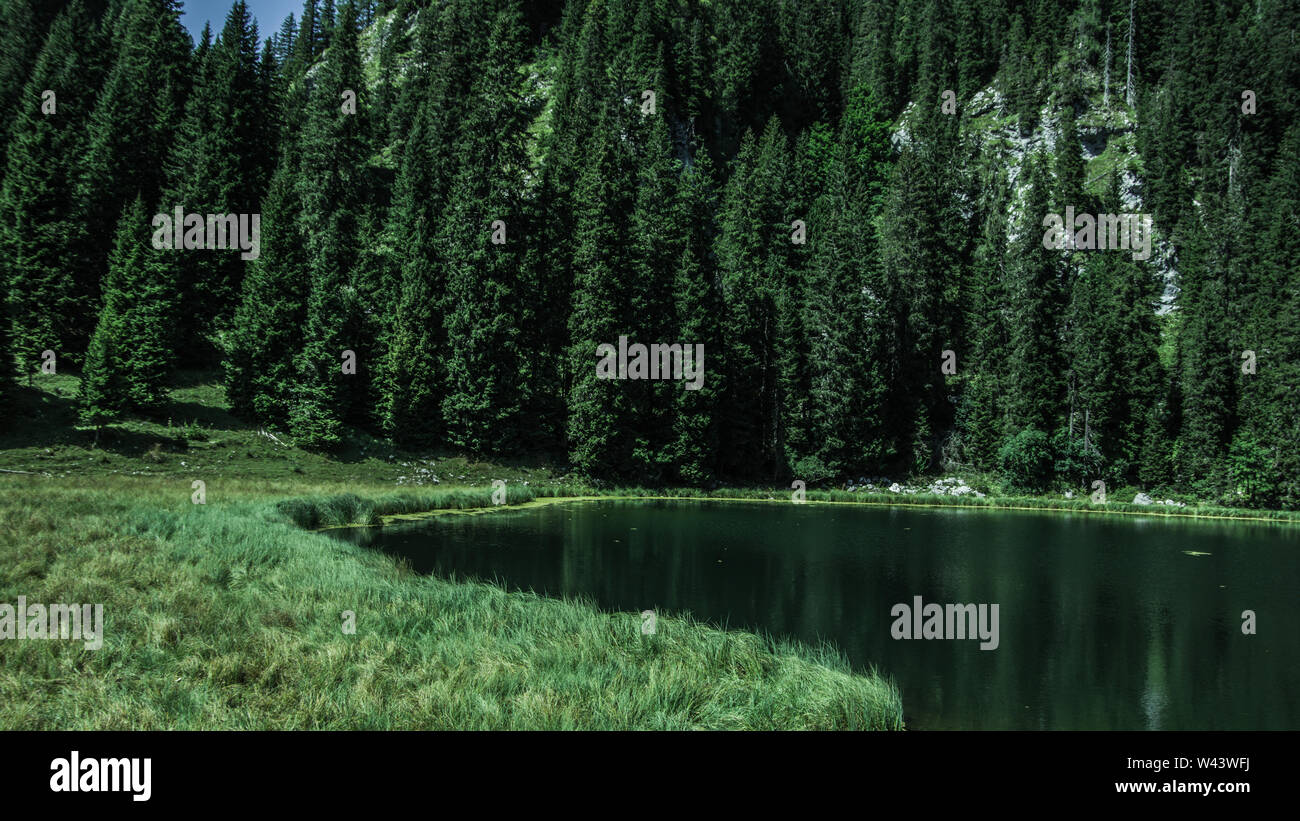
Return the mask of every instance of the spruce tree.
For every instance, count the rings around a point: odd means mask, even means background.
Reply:
[[[278,65],[285,66],[293,55],[297,33],[297,27],[295,16],[291,13],[283,19],[279,31],[270,38],[272,43],[274,55]]]
[[[529,219],[536,242],[531,244],[527,267],[534,286],[528,309],[536,318],[538,367],[530,407],[544,438],[563,446],[566,434],[571,373],[569,364],[570,320],[576,280],[574,239],[578,228],[579,204],[574,197],[577,186],[592,153],[591,142],[597,138],[607,102],[615,95],[608,90],[608,77],[604,70],[605,50],[600,9],[580,3],[569,3],[561,22],[554,92],[551,107],[551,128],[541,136],[539,149],[546,161],[541,164],[538,191]]]
[[[100,42],[95,24],[80,0],[74,0],[55,22],[22,96],[26,103],[19,111],[8,153],[8,167],[0,194],[0,259],[9,296],[12,323],[11,352],[18,357],[20,371],[29,375],[37,371],[42,350],[54,350],[60,357],[75,352],[85,332],[75,327],[86,306],[78,305],[77,274],[86,262],[82,252],[86,237],[77,210],[75,159],[81,156],[85,142],[85,127],[98,77],[98,64],[94,54]],[[46,114],[44,90],[54,91],[53,111]]]
[[[969,377],[962,380],[961,396],[958,401],[956,424],[960,444],[959,461],[985,468],[991,468],[1003,435],[1008,401],[1006,365],[1009,359],[1009,339],[1006,267],[1010,257],[1006,252],[1008,219],[1007,210],[1009,191],[999,170],[985,171],[979,198],[978,224],[981,229],[972,252],[964,322],[971,335],[965,368],[959,363],[959,373],[969,370]]]
[[[1220,201],[1210,200],[1202,213],[1181,223],[1180,262],[1183,316],[1179,333],[1180,429],[1178,439],[1177,479],[1206,493],[1224,490],[1223,462],[1231,439],[1235,406],[1234,387],[1242,359],[1231,343],[1229,284],[1224,280],[1226,234]]]
[[[398,99],[395,124],[410,120],[409,133],[403,134],[387,234],[395,251],[385,275],[391,278],[390,294],[392,315],[382,332],[382,355],[376,380],[377,414],[381,429],[403,444],[431,445],[444,439],[442,423],[446,373],[442,363],[447,351],[443,317],[447,275],[439,239],[446,227],[444,217],[450,191],[458,171],[454,149],[468,101],[462,91],[474,78],[470,49],[475,44],[461,4],[450,3],[422,14],[416,34],[418,65]]]
[[[266,116],[275,113],[259,68],[257,29],[244,0],[238,0],[232,5],[219,39],[196,57],[197,75],[171,155],[168,185],[161,200],[168,210],[179,205],[186,213],[250,215],[256,213],[269,175],[268,158],[274,158],[274,126]],[[236,308],[245,265],[241,252],[226,251],[177,254],[175,259],[182,298],[187,307],[178,330],[179,352],[186,364],[196,365],[210,363],[216,352],[208,337],[227,325]],[[235,247],[237,238],[227,238],[228,247]]]
[[[891,170],[887,122],[871,94],[859,88],[852,93],[850,112],[841,123],[823,193],[817,202],[808,228],[813,244],[813,258],[804,292],[803,332],[808,337],[808,438],[813,450],[793,467],[795,476],[809,483],[869,468],[882,468],[895,457],[897,445],[884,423],[889,384],[885,373],[895,355],[889,322],[887,282],[880,261],[876,223]]]
[[[967,253],[966,236],[957,203],[969,198],[963,188],[965,176],[956,163],[957,151],[954,118],[939,111],[940,88],[950,83],[926,70],[923,97],[930,102],[913,115],[909,142],[903,147],[882,205],[880,248],[888,330],[885,370],[890,392],[885,425],[898,439],[894,447],[909,472],[937,469],[942,455],[942,443],[952,423],[951,386],[957,379],[941,370],[946,351],[952,351],[961,362],[969,352],[958,306]],[[876,107],[860,113],[863,102],[846,112],[846,124],[860,118],[876,128],[876,146],[882,145],[879,130],[884,126]]]
[[[1056,449],[1068,467],[1063,478],[1072,481],[1076,488],[1087,488],[1093,479],[1114,479],[1114,473],[1100,474],[1107,458],[1119,455],[1124,388],[1129,378],[1116,363],[1124,362],[1130,366],[1137,363],[1121,358],[1123,326],[1119,272],[1114,253],[1102,252],[1090,254],[1073,286],[1069,314],[1069,337],[1067,341],[1070,367],[1068,375],[1069,416],[1064,427],[1057,434]]]
[[[518,72],[525,34],[518,6],[511,2],[498,14],[472,98],[478,102],[463,122],[458,151],[461,165],[444,218],[439,240],[447,279],[443,320],[447,343],[445,390],[441,407],[447,439],[452,445],[481,453],[510,453],[523,441],[524,359],[519,325],[521,249],[528,239],[522,232],[521,199],[527,162],[524,139],[530,111],[522,97]]]
[[[777,120],[770,120],[760,141],[747,134],[723,197],[716,250],[721,283],[726,303],[724,333],[728,347],[726,393],[722,400],[724,471],[737,475],[773,475],[781,471],[778,438],[780,409],[775,398],[778,373],[777,338],[777,300],[785,282],[780,261],[785,259],[794,230],[787,218],[786,204],[788,147]]]
[[[723,156],[734,156],[747,132],[760,130],[771,117],[780,98],[782,75],[775,6],[775,0],[761,0],[757,2],[730,2],[719,4],[714,13],[714,32],[717,39],[713,80],[721,112],[719,142]]]
[[[815,246],[805,243],[778,243],[783,253],[773,255],[770,263],[778,267],[773,279],[781,284],[777,299],[777,377],[775,401],[778,409],[776,438],[779,458],[777,467],[784,478],[789,476],[793,465],[814,451],[810,413],[810,373],[808,333],[803,321],[807,298],[806,289]],[[792,227],[795,220],[803,221],[806,229],[810,225],[816,200],[824,188],[830,164],[829,157],[835,140],[828,125],[819,123],[800,134],[788,164],[789,170],[785,197],[787,204],[783,223]]]
[[[825,190],[816,205],[808,227],[814,243],[814,256],[804,293],[803,328],[808,340],[808,411],[811,451],[792,466],[795,478],[811,483],[846,475],[860,469],[881,467],[893,457],[893,442],[882,424],[887,390],[883,367],[888,364],[887,330],[883,322],[885,293],[879,265],[873,223],[868,217],[872,200],[868,188],[877,169],[860,167],[851,141],[840,140],[829,172]]]
[[[720,434],[717,409],[726,373],[723,341],[719,320],[722,313],[722,299],[717,287],[716,262],[712,254],[713,217],[716,201],[711,164],[706,151],[697,148],[692,166],[680,177],[678,199],[685,234],[681,257],[674,273],[675,341],[695,352],[697,344],[703,346],[704,360],[694,365],[704,371],[699,389],[688,389],[681,383],[668,384],[675,398],[670,456],[678,481],[701,487],[713,481],[717,471]]]
[[[792,0],[780,0],[777,4],[777,41],[784,58],[781,63],[784,70],[782,80],[783,121],[789,128],[802,129],[843,109],[839,95],[843,47],[848,35],[845,3],[811,3]]]
[[[1067,294],[1061,281],[1060,251],[1045,248],[1043,222],[1048,210],[1050,177],[1043,158],[1035,153],[1028,159],[1025,174],[1026,194],[1015,243],[1008,248],[1008,303],[1010,315],[1019,318],[1012,324],[1006,369],[1011,396],[1008,409],[1009,436],[1031,428],[1050,436],[1064,417],[1065,388],[1061,345],[1063,316]]]
[[[6,116],[5,123],[12,122],[11,115],[20,115],[25,108],[21,102],[24,89],[28,84],[29,76],[38,59],[44,39],[36,3],[31,0],[9,0],[0,5],[0,101],[0,115]],[[6,149],[5,130],[0,130],[0,168],[6,167]]]
[[[1259,440],[1268,443],[1273,473],[1277,478],[1275,503],[1293,509],[1300,504],[1300,415],[1295,412],[1300,384],[1300,330],[1294,320],[1300,313],[1300,269],[1294,262],[1300,254],[1300,235],[1294,230],[1296,213],[1300,213],[1300,125],[1291,125],[1284,136],[1268,190],[1268,199],[1272,205],[1261,246],[1260,291],[1272,297],[1269,304],[1260,308],[1266,318],[1260,324],[1258,348],[1265,352],[1263,365],[1242,394],[1243,426]]]
[[[630,475],[633,457],[630,398],[625,378],[598,378],[599,345],[618,346],[629,325],[626,274],[631,253],[628,243],[627,217],[630,207],[628,187],[618,184],[627,173],[616,152],[611,126],[606,124],[575,192],[574,202],[578,217],[574,253],[573,308],[569,318],[570,340],[566,364],[569,383],[567,436],[571,461],[590,475],[615,477]]]
[[[291,61],[292,68],[291,72],[292,76],[299,77],[304,76],[322,52],[320,22],[318,18],[319,0],[304,0],[303,10],[300,16],[296,35],[294,41],[294,49]]]
[[[180,22],[177,0],[127,0],[115,23],[113,61],[90,118],[87,143],[78,181],[79,218],[86,225],[85,259],[76,272],[75,284],[79,310],[71,326],[86,329],[95,328],[94,313],[100,298],[100,284],[121,209],[137,195],[146,203],[156,203],[164,182],[164,169],[189,86],[190,64],[190,39]]]
[[[262,244],[259,258],[251,263],[242,287],[242,297],[226,339],[224,360],[226,393],[234,414],[284,428],[288,421],[292,385],[295,377],[294,360],[299,351],[302,327],[305,322],[310,285],[299,222],[300,203],[293,185],[291,159],[286,159],[275,173],[262,208]]]
[[[302,202],[302,228],[311,283],[301,349],[295,363],[296,375],[293,405],[290,412],[290,431],[304,447],[331,448],[342,443],[344,423],[366,414],[367,383],[374,360],[374,349],[362,335],[363,308],[351,277],[358,255],[360,216],[365,197],[365,87],[362,79],[354,10],[349,3],[338,22],[318,80],[312,90],[300,149],[299,192]],[[344,110],[344,92],[356,94],[356,113]],[[356,373],[344,372],[350,365],[347,350],[355,356]]]
[[[104,287],[104,304],[87,353],[81,387],[80,413],[83,424],[101,425],[128,411],[147,410],[158,406],[167,398],[167,383],[173,361],[174,341],[172,334],[177,308],[174,283],[168,280],[168,266],[163,263],[161,255],[176,252],[154,248],[149,215],[140,197],[120,217]]]
[[[666,113],[652,117],[639,169],[636,199],[631,217],[633,266],[628,291],[630,324],[626,329],[630,344],[679,344],[686,341],[676,337],[674,290],[689,229],[679,199],[681,165],[669,137]],[[672,477],[673,418],[676,395],[683,383],[663,379],[630,381],[626,385],[633,411],[628,423],[635,439],[635,471],[647,481],[660,482]]]

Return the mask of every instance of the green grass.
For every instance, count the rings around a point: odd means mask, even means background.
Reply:
[[[295,512],[317,507],[340,519],[355,516],[354,502],[324,495],[299,505],[261,501],[257,482],[232,484],[228,500],[192,505],[188,487],[155,478],[70,479],[0,476],[0,601],[104,603],[105,645],[93,652],[77,641],[0,641],[0,729],[326,729],[466,728],[489,729],[902,729],[901,707],[896,688],[876,676],[856,675],[828,648],[806,648],[661,615],[655,636],[642,636],[637,614],[605,614],[587,602],[548,599],[485,585],[418,576],[386,556],[300,529]],[[444,491],[445,504],[469,504],[481,491]],[[343,633],[343,612],[355,612],[356,633]]]

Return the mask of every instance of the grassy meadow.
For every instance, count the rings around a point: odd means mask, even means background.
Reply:
[[[0,459],[0,488],[0,602],[103,603],[105,644],[92,652],[79,641],[0,641],[0,729],[902,729],[902,710],[897,690],[881,678],[850,673],[837,654],[661,615],[654,636],[641,636],[639,615],[602,613],[588,602],[547,599],[485,585],[418,576],[392,559],[305,529],[421,510],[491,506],[490,477],[508,478],[510,504],[562,492],[564,480],[536,467],[487,465],[459,459],[401,459],[383,450],[331,460],[289,448],[224,416],[217,387],[178,387],[171,420],[136,421],[99,432],[75,429],[65,418],[74,378],[61,376],[26,392]],[[441,486],[401,486],[400,476],[431,483],[415,466],[433,463]],[[205,481],[205,505],[192,503],[192,480]],[[355,616],[355,633],[344,633],[344,611]]]

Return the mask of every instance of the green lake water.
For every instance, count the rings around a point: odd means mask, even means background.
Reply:
[[[859,670],[873,666],[899,684],[909,729],[1300,729],[1300,529],[1280,525],[1170,521],[1147,517],[757,503],[604,501],[560,504],[474,515],[455,515],[335,534],[405,558],[418,572],[484,580],[549,596],[586,596],[608,611],[628,611],[628,630],[640,630],[642,610],[690,614],[717,625],[836,645]],[[897,639],[893,634],[895,604],[913,604],[918,595],[924,604],[998,604],[998,647],[982,651],[978,639]],[[1255,612],[1255,635],[1242,634],[1244,610]]]

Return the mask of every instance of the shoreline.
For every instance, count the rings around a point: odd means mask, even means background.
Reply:
[[[372,508],[372,519],[333,523],[308,530],[321,530],[349,527],[378,527],[446,515],[480,515],[506,509],[516,509],[561,503],[611,501],[645,502],[672,501],[856,506],[878,508],[948,509],[973,509],[994,512],[1072,513],[1094,516],[1128,516],[1190,521],[1293,525],[1300,524],[1300,513],[1289,511],[1260,511],[1257,515],[1225,508],[1171,508],[1163,505],[1146,506],[1120,502],[1096,504],[1084,501],[1043,499],[1039,497],[947,497],[928,494],[914,494],[915,501],[879,494],[864,494],[845,491],[808,491],[808,497],[800,502],[778,498],[768,491],[732,489],[709,492],[648,493],[633,489],[591,493],[579,488],[560,488],[561,495],[544,494],[496,505],[489,499],[478,505],[466,507],[430,507],[426,509],[386,512],[381,505]],[[444,488],[444,492],[485,489],[472,487]],[[854,498],[817,498],[820,496],[849,496]]]

